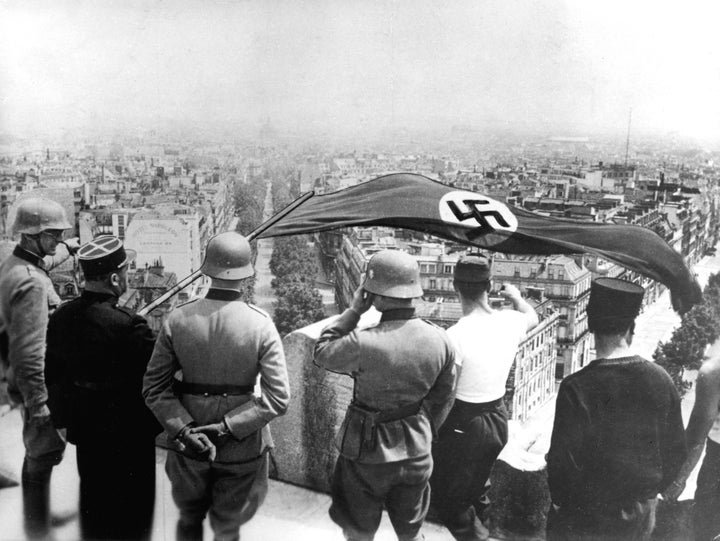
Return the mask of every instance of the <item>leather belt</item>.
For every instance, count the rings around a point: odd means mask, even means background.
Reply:
[[[409,416],[417,414],[422,404],[422,400],[418,402],[414,403],[391,410],[383,411],[378,412],[375,421],[379,423],[389,422],[399,420]]]
[[[209,384],[204,384],[175,380],[173,386],[175,393],[180,394],[202,395],[209,396],[245,395],[253,393],[254,389],[254,385]]]
[[[465,412],[471,414],[479,412],[483,412],[494,411],[502,405],[504,404],[504,397],[492,401],[480,403],[467,402],[457,398],[454,403],[454,408],[459,412]]]
[[[398,420],[414,415],[418,413],[422,404],[422,401],[414,403],[391,410],[380,411],[368,409],[364,406],[355,403],[350,405],[350,409],[360,414],[362,419],[361,430],[363,443],[369,449],[374,448],[377,432],[377,425]]]

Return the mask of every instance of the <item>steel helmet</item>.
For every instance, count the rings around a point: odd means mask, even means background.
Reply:
[[[227,280],[240,280],[251,276],[255,273],[252,266],[250,245],[245,237],[236,232],[229,231],[216,235],[209,240],[206,250],[205,259],[200,269],[203,274],[212,278]]]
[[[369,261],[367,269],[366,280],[363,286],[366,291],[375,294],[395,298],[413,298],[422,296],[423,292],[420,282],[420,276],[417,262],[412,256],[404,252],[395,250],[384,250],[374,255]]]
[[[30,197],[20,201],[17,208],[15,217],[14,228],[16,233],[35,235],[48,230],[62,230],[71,229],[73,226],[68,222],[64,208],[57,202],[49,199],[38,197]]]

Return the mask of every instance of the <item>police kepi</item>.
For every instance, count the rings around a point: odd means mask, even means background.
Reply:
[[[130,264],[136,258],[136,252],[133,250],[125,249],[122,242],[118,237],[109,236],[101,236],[82,246],[78,252],[78,256],[84,275],[95,277],[117,271]]]

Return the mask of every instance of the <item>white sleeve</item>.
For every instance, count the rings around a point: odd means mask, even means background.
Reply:
[[[460,339],[460,333],[458,329],[456,324],[447,329],[447,333],[454,348],[456,353],[455,358],[455,362],[456,366],[462,366],[464,357]]]

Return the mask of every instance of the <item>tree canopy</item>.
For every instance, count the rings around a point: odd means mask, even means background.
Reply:
[[[696,369],[700,367],[706,346],[720,336],[720,274],[712,274],[709,279],[703,294],[703,302],[695,306],[682,317],[681,324],[674,331],[669,341],[665,343],[660,343],[653,356],[654,360],[670,374],[681,396],[688,390],[691,384],[684,380],[684,374],[686,369]]]
[[[315,279],[319,270],[316,256],[307,236],[275,237],[272,256],[269,265],[274,276],[272,283],[277,299],[274,310],[274,315],[276,326],[280,334],[284,335],[296,329],[301,328],[324,318],[322,298],[318,290],[315,286]]]

